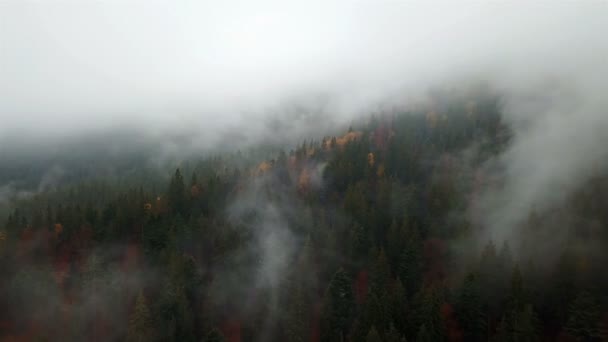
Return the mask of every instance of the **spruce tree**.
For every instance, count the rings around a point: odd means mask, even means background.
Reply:
[[[137,298],[134,309],[129,320],[129,326],[127,336],[127,341],[132,342],[146,342],[154,339],[154,330],[150,312],[144,296],[142,292],[140,292]]]
[[[598,325],[600,318],[600,310],[598,302],[590,292],[586,291],[582,291],[577,296],[571,305],[568,320],[565,327],[566,332],[573,337],[586,341],[590,341],[600,337],[600,333]]]
[[[422,244],[418,229],[414,226],[407,227],[405,245],[401,254],[399,266],[399,276],[406,290],[407,296],[412,296],[419,289],[422,277]]]
[[[373,325],[367,335],[366,342],[383,342],[382,339],[380,335],[374,326]]]
[[[204,337],[203,342],[223,342],[226,340],[225,339],[222,333],[217,329],[213,329]]]
[[[353,311],[355,307],[354,300],[354,296],[351,283],[351,279],[343,269],[339,269],[334,275],[331,280],[325,295],[322,321],[324,325],[321,337],[323,341],[338,341],[348,335],[349,330],[353,316]]]
[[[174,176],[171,180],[167,194],[168,198],[169,207],[171,208],[172,213],[176,214],[185,215],[186,207],[186,192],[184,180],[179,168],[175,172]]]
[[[464,339],[467,341],[483,341],[487,339],[485,332],[486,332],[486,321],[480,296],[479,281],[476,274],[469,274],[465,279],[459,294],[457,304],[457,316],[464,333]]]

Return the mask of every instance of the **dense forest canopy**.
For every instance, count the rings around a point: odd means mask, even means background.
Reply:
[[[278,341],[297,342],[510,341],[608,341],[608,174],[608,97],[605,93],[608,76],[608,1],[348,1],[334,0],[280,1],[0,0],[0,341]]]
[[[433,93],[431,101],[412,110],[375,112],[332,136],[312,137],[287,151],[276,148],[219,153],[205,158],[190,157],[153,166],[145,160],[146,154],[121,154],[125,167],[109,156],[76,158],[62,165],[61,177],[51,181],[43,167],[26,172],[24,165],[2,169],[4,179],[22,179],[23,194],[8,196],[1,204],[7,214],[0,233],[0,260],[3,276],[0,285],[0,326],[4,340],[47,340],[306,341],[467,341],[600,340],[606,336],[608,320],[604,247],[608,241],[608,209],[603,205],[608,179],[604,169],[597,168],[588,180],[555,206],[525,208],[526,218],[497,235],[487,218],[491,209],[477,202],[506,185],[504,173],[496,159],[510,149],[514,132],[504,120],[502,100],[495,92],[487,91]],[[107,162],[115,166],[112,172],[99,172]],[[48,185],[31,185],[30,177]]]

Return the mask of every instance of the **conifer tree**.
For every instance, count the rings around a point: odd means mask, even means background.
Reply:
[[[573,337],[586,341],[591,341],[600,337],[600,333],[598,325],[600,318],[600,310],[598,304],[598,302],[590,292],[586,291],[582,291],[577,296],[571,305],[568,320],[565,327],[566,332]]]
[[[203,342],[223,342],[226,340],[225,339],[222,333],[217,329],[213,329],[204,337]]]
[[[366,342],[381,342],[383,341],[380,335],[374,326],[373,325],[367,335]]]
[[[186,192],[184,180],[179,168],[175,172],[175,173],[170,183],[167,196],[170,208],[174,214],[179,214],[183,216],[185,214],[186,206]]]
[[[142,292],[140,292],[137,298],[134,309],[130,317],[127,337],[127,341],[132,342],[146,342],[154,339],[154,330],[150,312],[144,296]]]
[[[354,296],[352,288],[351,279],[343,269],[339,269],[334,275],[331,280],[325,295],[322,322],[324,326],[321,337],[323,341],[338,341],[348,335],[353,315],[354,305]]]

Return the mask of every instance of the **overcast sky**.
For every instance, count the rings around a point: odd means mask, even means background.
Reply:
[[[460,77],[498,78],[508,84],[519,84],[549,75],[562,76],[571,73],[597,73],[599,64],[606,68],[608,23],[607,2],[561,1],[515,2],[393,1],[242,1],[27,0],[0,0],[0,136],[18,135],[41,138],[63,136],[120,125],[155,132],[204,129],[211,138],[228,127],[257,125],[269,110],[291,99],[312,94],[329,95],[334,120],[346,119],[365,106],[404,89],[419,90],[435,83]]]

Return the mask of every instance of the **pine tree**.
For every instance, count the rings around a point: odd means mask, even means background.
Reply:
[[[350,245],[349,249],[348,254],[353,263],[357,264],[363,261],[361,260],[367,257],[366,253],[369,251],[371,243],[367,230],[360,224],[354,223],[353,227],[350,230]]]
[[[419,289],[422,277],[422,242],[417,228],[413,226],[407,228],[405,245],[400,258],[399,269],[399,276],[406,290],[406,293],[410,296],[414,294]]]
[[[526,300],[526,295],[524,289],[523,282],[523,278],[520,271],[518,266],[515,266],[512,274],[510,294],[508,300],[508,310],[522,311],[524,304]]]
[[[311,338],[309,336],[310,330],[310,320],[312,308],[313,294],[311,291],[314,287],[316,277],[313,269],[311,243],[309,238],[304,245],[290,277],[288,288],[288,296],[289,300],[287,304],[285,320],[285,333],[288,341],[307,341]]]
[[[435,341],[429,333],[425,325],[423,324],[420,328],[417,334],[416,341],[417,342],[431,342]]]
[[[132,342],[146,342],[154,339],[154,330],[149,309],[144,296],[142,292],[140,292],[136,301],[134,310],[130,318],[127,336],[127,341]]]
[[[402,226],[398,225],[396,220],[393,220],[389,228],[387,236],[387,253],[393,270],[397,269],[399,261],[399,258],[403,250],[404,244],[406,238],[402,229]]]
[[[179,169],[177,169],[170,183],[167,196],[168,198],[169,205],[173,213],[176,214],[185,215],[186,207],[186,191],[183,177]]]
[[[382,339],[380,335],[374,326],[373,325],[367,335],[366,342],[382,342]]]
[[[203,342],[223,342],[226,340],[225,339],[222,333],[217,329],[213,329],[204,337]]]
[[[582,291],[577,296],[570,307],[569,316],[565,329],[568,334],[578,339],[585,341],[590,341],[599,338],[600,333],[598,323],[600,320],[600,310],[598,304],[598,302],[590,292],[586,291]]]
[[[498,326],[494,335],[491,340],[493,342],[510,342],[512,338],[510,334],[509,335],[509,330],[506,318],[503,316]]]
[[[385,334],[385,342],[399,342],[402,340],[402,336],[398,330],[395,327],[393,323],[391,323],[389,328],[387,332]]]
[[[365,304],[365,308],[367,321],[377,328],[380,334],[382,334],[386,331],[391,320],[390,309],[387,302],[387,298],[385,294],[377,294],[372,292],[369,295]]]
[[[498,257],[495,244],[490,240],[482,252],[479,268],[480,294],[482,302],[487,304],[487,319],[491,320],[501,316],[503,311],[503,307],[505,299],[505,293],[508,293],[508,282],[510,271],[502,268],[501,263]]]
[[[339,269],[334,275],[331,280],[325,295],[322,322],[324,326],[321,337],[323,341],[338,341],[347,336],[351,323],[355,306],[354,301],[354,296],[351,283],[351,279],[343,269]]]
[[[402,283],[398,277],[395,281],[391,295],[390,303],[392,320],[395,324],[401,334],[405,334],[405,328],[407,324],[408,315],[407,310],[407,295]]]
[[[535,312],[530,304],[526,304],[521,310],[514,312],[512,320],[512,325],[513,337],[514,341],[529,342],[539,341],[538,328],[539,322]]]
[[[513,258],[510,247],[508,241],[505,241],[502,246],[498,256],[499,260],[500,263],[503,269],[511,269],[513,266]]]
[[[375,294],[379,297],[385,297],[388,284],[390,277],[391,272],[389,263],[384,250],[380,250],[376,258],[375,262],[373,266],[371,277],[371,286],[370,291]]]
[[[424,325],[426,334],[434,341],[441,341],[445,339],[446,333],[445,328],[446,328],[440,311],[442,302],[443,303],[441,289],[435,288],[428,288],[420,291],[414,300],[414,310],[411,324],[420,326]]]
[[[197,186],[198,184],[198,178],[196,172],[193,172],[192,175],[191,181],[190,185],[193,186]]]
[[[479,280],[475,274],[469,274],[465,279],[458,298],[457,314],[460,324],[464,331],[464,337],[465,341],[482,341],[487,339],[485,334],[486,328],[486,321],[480,296],[479,290]]]

